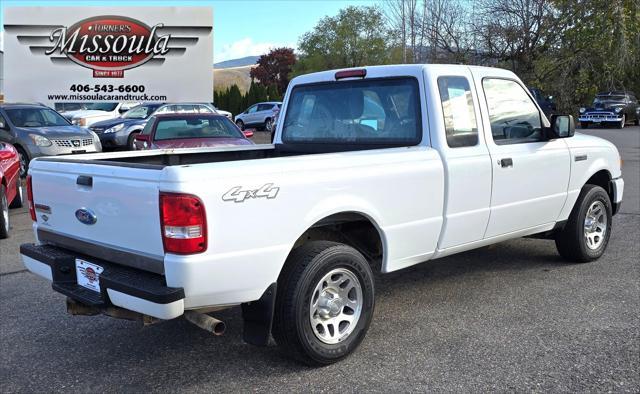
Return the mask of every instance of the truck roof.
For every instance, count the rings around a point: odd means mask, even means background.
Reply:
[[[472,66],[457,64],[401,64],[397,65],[390,65],[368,66],[338,69],[307,74],[296,77],[292,80],[292,84],[301,84],[322,81],[335,81],[335,73],[341,71],[367,69],[367,78],[371,78],[398,75],[417,75],[424,71],[428,71],[445,74],[453,72],[457,70],[490,70],[497,75],[501,75],[507,77],[512,77],[514,74],[510,71],[503,69],[491,67],[477,66]]]

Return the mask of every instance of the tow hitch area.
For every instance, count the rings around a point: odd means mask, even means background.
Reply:
[[[158,319],[147,315],[114,306],[100,307],[90,306],[77,302],[70,298],[66,299],[67,313],[76,316],[94,316],[99,314],[103,314],[114,318],[141,322],[145,326],[146,326],[160,322],[163,319]]]

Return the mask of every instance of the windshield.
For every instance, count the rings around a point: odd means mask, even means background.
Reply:
[[[414,77],[393,78],[345,81],[295,86],[292,92],[283,125],[282,137],[284,142],[302,143],[371,144],[390,144],[413,145],[419,143],[421,135],[418,82]]]
[[[103,111],[110,112],[115,110],[118,104],[119,103],[91,103],[86,106],[87,111],[88,110],[98,110]]]
[[[145,119],[151,115],[160,105],[142,105],[133,108],[126,112],[121,118],[128,119]]]
[[[233,123],[226,118],[222,117],[200,116],[190,116],[182,119],[178,118],[161,119],[156,125],[155,140],[185,139],[190,138],[244,138],[244,136]]]
[[[610,96],[606,95],[608,96],[597,96],[594,100],[594,104],[598,103],[614,101],[615,102],[624,102],[625,100],[625,96]]]
[[[15,108],[6,110],[8,116],[12,123],[17,127],[23,127],[27,128],[34,127],[65,126],[70,126],[69,122],[56,112],[48,108]]]

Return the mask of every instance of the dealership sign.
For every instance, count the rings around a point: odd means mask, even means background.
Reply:
[[[210,101],[213,88],[212,71],[212,9],[203,7],[5,7],[5,98],[9,101],[66,102],[99,101]]]

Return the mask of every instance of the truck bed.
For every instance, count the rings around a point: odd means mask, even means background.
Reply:
[[[63,156],[40,158],[39,161],[60,162],[71,162],[89,164],[95,164],[153,169],[161,169],[167,166],[172,166],[220,162],[262,159],[287,156],[304,153],[286,152],[280,149],[276,149],[274,145],[245,146],[215,148],[183,149],[115,152],[76,156]]]

